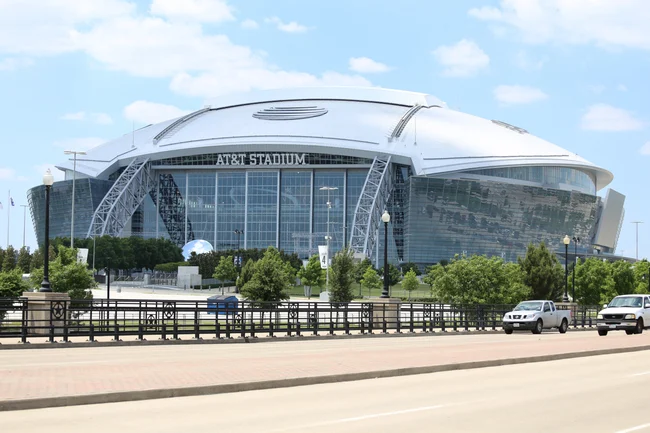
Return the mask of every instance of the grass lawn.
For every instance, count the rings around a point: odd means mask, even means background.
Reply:
[[[359,284],[354,283],[352,286],[352,292],[356,300],[359,299],[375,298],[381,296],[382,289],[376,290],[372,290],[369,294],[368,290],[362,289]],[[424,298],[430,298],[430,293],[429,286],[425,284],[420,284],[419,288],[411,293],[411,299]],[[401,297],[408,298],[408,292],[402,289],[401,282],[392,287],[389,294],[393,297]],[[304,297],[304,287],[302,286],[293,286],[290,291],[290,296],[295,297]],[[321,288],[312,288],[312,294],[311,298],[318,299],[321,290],[325,292],[325,287]]]

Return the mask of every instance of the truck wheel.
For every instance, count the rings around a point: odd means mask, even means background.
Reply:
[[[509,335],[513,333],[513,329],[504,329],[505,334]]]
[[[567,332],[568,326],[568,321],[565,319],[563,319],[561,324],[559,328],[558,329],[561,334],[563,334]]]
[[[629,330],[625,330],[626,334],[628,335],[632,335],[636,333],[636,330],[631,330],[627,329]]]
[[[637,322],[637,324],[635,332],[637,334],[642,334],[642,333],[644,329],[644,323],[642,318],[639,318]]]
[[[541,334],[543,329],[543,323],[541,319],[538,319],[535,325],[535,327],[532,331],[533,334]]]
[[[608,332],[607,330],[601,330],[599,329],[598,331],[598,335],[601,336],[607,336]]]

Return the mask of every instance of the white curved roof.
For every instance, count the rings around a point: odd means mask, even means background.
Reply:
[[[430,175],[488,168],[523,166],[561,166],[581,169],[593,174],[600,190],[613,180],[612,174],[571,152],[519,129],[447,108],[445,103],[427,94],[375,88],[328,87],[273,90],[225,97],[210,102],[210,106],[189,116],[145,127],[89,150],[87,156],[77,159],[77,170],[89,176],[105,178],[119,167],[127,165],[134,157],[148,155],[154,160],[185,155],[212,153],[257,151],[268,152],[273,151],[327,153],[372,157],[377,154],[393,154],[393,161],[412,165],[417,175]],[[72,161],[67,161],[56,166],[61,169],[72,170]]]

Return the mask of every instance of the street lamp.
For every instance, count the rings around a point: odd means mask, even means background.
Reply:
[[[242,231],[244,230],[236,229],[232,232],[236,235],[237,235],[237,248],[239,251],[240,247],[240,234],[241,236],[244,232]]]
[[[568,296],[568,247],[571,241],[571,238],[567,235],[564,236],[563,242],[565,246],[565,289],[564,293],[563,302],[567,302],[569,301]]]
[[[65,150],[64,154],[68,155],[73,154],[73,176],[72,195],[72,199],[71,222],[71,248],[74,248],[74,222],[75,200],[75,194],[76,172],[76,163],[77,155],[86,155],[86,151],[77,151]]]
[[[330,194],[331,191],[339,190],[335,187],[324,186],[319,189],[322,191],[327,191],[327,233],[326,237],[327,251],[327,256],[326,279],[326,291],[329,291],[329,268],[330,246],[330,238],[331,240],[330,231],[330,211],[331,207]]]
[[[390,221],[390,214],[385,210],[381,217],[385,227],[384,246],[384,284],[382,293],[380,298],[389,298],[389,276],[388,253],[387,247],[388,245],[388,224]]]
[[[573,284],[572,285],[572,299],[574,303],[576,301],[575,294],[575,284],[576,268],[578,259],[577,256],[577,247],[581,240],[580,237],[573,236],[574,248],[574,265],[572,275]]]
[[[39,292],[52,292],[49,280],[49,219],[50,197],[50,189],[54,182],[54,179],[49,168],[43,176],[43,183],[45,186],[46,191],[45,208],[45,228],[44,259],[44,275]]]
[[[632,221],[631,223],[636,225],[636,253],[635,257],[638,262],[638,240],[639,228],[639,224],[643,224],[645,222],[641,221]]]

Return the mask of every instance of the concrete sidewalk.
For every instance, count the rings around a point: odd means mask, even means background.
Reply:
[[[473,368],[650,349],[650,333],[632,336],[615,332],[604,338],[590,331],[564,334],[467,335],[440,337],[349,339],[275,342],[252,344],[178,345],[13,350],[0,352],[0,410],[11,410],[220,393],[404,375],[467,368]]]

